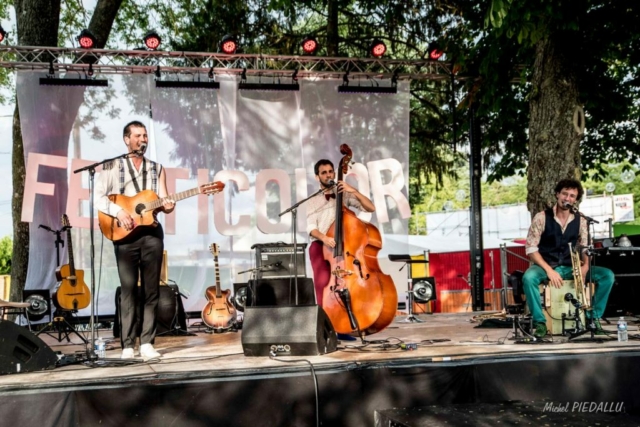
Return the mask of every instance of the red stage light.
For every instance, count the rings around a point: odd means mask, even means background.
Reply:
[[[144,36],[143,40],[146,47],[150,50],[157,50],[161,43],[161,39],[158,34],[154,31],[150,31]]]
[[[444,52],[437,43],[434,42],[429,44],[428,49],[428,53],[429,59],[436,60],[443,56]]]
[[[379,40],[375,40],[372,44],[370,49],[371,55],[377,58],[381,58],[386,52],[387,48],[384,42],[383,42]]]
[[[236,52],[237,48],[237,42],[235,38],[234,37],[230,35],[225,35],[227,36],[224,36],[220,44],[220,48],[223,53],[228,54],[232,54]]]
[[[79,43],[80,47],[84,48],[85,49],[89,49],[94,48],[95,44],[96,44],[96,40],[94,36],[89,30],[85,29],[81,31],[81,32],[77,39]]]
[[[0,26],[0,43],[4,41],[5,41],[7,32],[2,28],[4,27]]]
[[[315,38],[311,37],[308,37],[303,40],[301,45],[303,50],[303,53],[307,55],[311,55],[315,54],[315,53],[318,48],[318,43]]]

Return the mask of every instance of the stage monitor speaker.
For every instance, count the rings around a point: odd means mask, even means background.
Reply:
[[[58,359],[56,353],[46,344],[39,338],[28,330],[10,321],[0,320],[0,374],[8,374],[22,372],[29,372],[49,369],[53,369]]]
[[[249,294],[248,296],[249,306],[288,306],[296,304],[296,293],[295,289],[296,283],[295,277],[277,279],[273,278],[267,279],[249,280]],[[298,278],[297,282],[298,290],[298,305],[311,305],[316,303],[315,298],[314,284],[312,278]]]
[[[244,314],[244,322],[241,340],[245,356],[306,356],[326,354],[335,351],[337,347],[337,336],[331,323],[322,308],[316,305],[308,305],[306,306],[272,307],[247,307]]]
[[[301,277],[306,277],[306,272],[305,253],[306,243],[297,244],[297,270],[296,269],[296,260],[293,256],[294,251],[293,244],[277,243],[271,243],[267,244],[255,244],[250,248],[256,250],[256,267],[261,268],[258,272],[258,279],[263,278],[287,278],[296,276]],[[293,274],[295,270],[298,274]]]

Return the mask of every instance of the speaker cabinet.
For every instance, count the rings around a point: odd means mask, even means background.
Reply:
[[[275,306],[296,305],[296,281],[294,277],[278,279],[262,279],[249,281],[249,294],[248,296],[249,306]],[[298,292],[298,305],[311,305],[316,303],[313,281],[311,278],[298,278],[297,282]]]
[[[256,266],[261,268],[258,272],[258,279],[263,278],[287,278],[296,276],[301,277],[306,277],[306,272],[305,253],[306,243],[297,245],[297,271],[296,268],[296,260],[293,255],[294,249],[292,244],[275,243],[269,244],[256,244],[251,247],[256,250]]]
[[[284,356],[295,356],[320,355],[335,351],[337,347],[337,336],[331,323],[322,308],[316,305],[306,306],[270,307],[247,307],[245,311],[243,328],[241,340],[245,356],[269,356],[270,354]]]
[[[54,368],[57,361],[57,357],[53,350],[48,346],[39,338],[34,335],[28,330],[9,321],[0,320],[0,374],[8,374],[22,372],[29,372]]]

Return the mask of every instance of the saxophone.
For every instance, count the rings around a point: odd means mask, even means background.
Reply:
[[[575,298],[580,304],[580,308],[586,311],[592,309],[591,304],[591,284],[585,284],[582,277],[581,268],[581,261],[580,252],[577,247],[573,248],[571,243],[568,243],[572,262],[572,270],[574,279],[575,291],[576,293]]]

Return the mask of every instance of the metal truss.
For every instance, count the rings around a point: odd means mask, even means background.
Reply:
[[[297,72],[297,77],[314,78],[342,78],[346,75],[351,79],[378,78],[382,79],[395,77],[399,80],[450,80],[452,73],[452,63],[429,60],[407,60],[364,58],[351,58],[242,54],[231,54],[129,50],[118,50],[42,47],[0,46],[0,67],[16,70],[43,70],[57,73],[66,72],[76,72],[88,75],[99,74],[150,74],[159,70],[162,74],[169,73],[192,75],[197,74],[217,75],[222,74],[243,74],[257,76],[290,77]],[[456,80],[465,79],[456,75]]]

